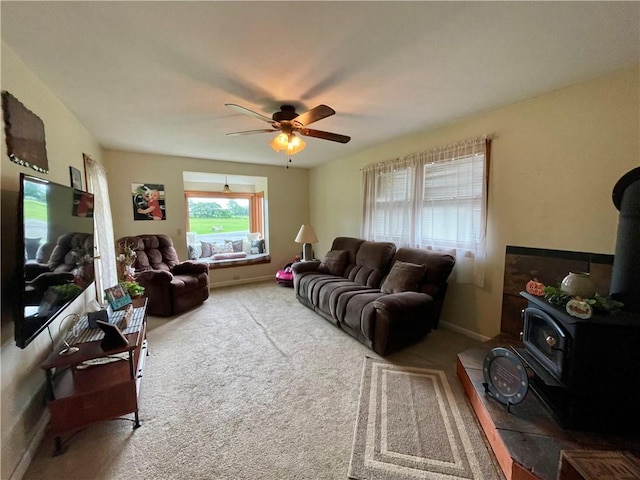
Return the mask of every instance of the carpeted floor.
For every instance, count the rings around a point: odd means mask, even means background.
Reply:
[[[347,479],[364,364],[366,356],[389,363],[414,365],[446,371],[459,409],[470,414],[462,389],[455,380],[454,365],[457,352],[476,345],[475,341],[442,328],[433,332],[421,343],[383,359],[299,303],[291,289],[267,282],[213,290],[210,299],[201,307],[171,319],[149,318],[149,352],[142,387],[140,413],[143,425],[133,432],[130,421],[116,420],[91,426],[68,439],[66,453],[52,458],[53,439],[47,435],[25,476],[25,480],[89,479],[274,479]],[[487,449],[476,431],[474,449]],[[466,428],[477,428],[474,423]]]

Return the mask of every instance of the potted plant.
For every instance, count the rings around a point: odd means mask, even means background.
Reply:
[[[145,288],[136,281],[123,281],[119,283],[125,288],[131,298],[134,298],[142,296],[144,294]]]

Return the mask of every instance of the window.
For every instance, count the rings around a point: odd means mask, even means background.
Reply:
[[[245,240],[243,250],[249,253],[251,245],[246,243],[248,234],[257,234],[266,241],[268,237],[266,215],[265,192],[267,188],[267,177],[261,177],[194,172],[183,172],[185,199],[187,244],[191,246],[203,241],[218,244],[226,243],[230,241]],[[223,192],[224,185],[228,185],[231,191],[227,193]]]
[[[250,233],[259,233],[264,235],[263,221],[263,193],[253,194],[213,192],[196,192],[190,191],[185,193],[187,204],[187,232],[195,233],[198,240],[221,244],[225,240],[242,240]]]
[[[459,158],[446,162],[428,164],[424,166],[423,189],[424,193],[420,210],[421,217],[420,244],[434,244],[443,247],[463,249],[469,251],[474,251],[476,246],[481,240],[483,232],[482,224],[483,212],[483,177],[484,155],[476,154]]]
[[[484,271],[486,216],[486,192],[488,173],[488,157],[490,142],[485,136],[456,144],[410,155],[401,159],[376,164],[364,169],[364,238],[381,241],[391,241],[399,247],[405,246],[453,250],[456,255],[456,266],[457,280],[462,283],[472,283],[483,287]]]

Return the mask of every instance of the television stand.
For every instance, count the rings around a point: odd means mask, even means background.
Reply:
[[[40,366],[46,372],[47,384],[47,402],[50,415],[49,429],[55,438],[54,456],[64,453],[65,449],[62,439],[63,434],[71,433],[97,422],[114,419],[133,413],[134,430],[141,426],[138,410],[138,399],[147,351],[146,328],[146,314],[147,298],[134,299],[133,319],[137,319],[138,326],[130,327],[125,335],[129,344],[105,351],[101,347],[101,339],[75,344],[80,349],[75,353],[68,355],[60,355],[58,351],[52,352]]]

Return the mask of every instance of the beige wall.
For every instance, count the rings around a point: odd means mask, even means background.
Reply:
[[[267,245],[272,259],[271,263],[211,270],[210,279],[212,286],[240,283],[260,278],[271,277],[301,251],[301,246],[295,243],[294,239],[301,225],[309,221],[308,170],[251,164],[244,164],[219,161],[115,151],[105,151],[104,159],[109,185],[115,237],[147,233],[163,233],[169,235],[173,240],[180,259],[187,260],[187,250],[185,232],[186,224],[183,171],[217,173],[231,175],[246,175],[266,177],[265,202],[268,221],[266,228]],[[166,221],[133,221],[131,197],[131,183],[156,183],[165,185]]]
[[[11,280],[15,265],[15,233],[17,226],[16,212],[20,172],[26,172],[65,185],[70,185],[69,165],[83,171],[83,152],[100,160],[101,152],[99,145],[66,107],[54,97],[45,85],[2,43],[1,60],[1,88],[8,91],[39,117],[44,123],[48,161],[50,170],[48,174],[39,174],[11,162],[7,156],[4,127],[2,131],[0,163],[2,197],[1,204],[2,286],[6,287]],[[17,468],[30,443],[44,425],[43,391],[45,376],[39,365],[50,352],[53,344],[45,331],[23,350],[15,347],[13,321],[9,308],[11,299],[2,289],[1,345],[0,356],[2,386],[1,391],[1,478],[8,479]],[[81,298],[69,307],[68,312],[81,311],[87,298]],[[51,326],[51,333],[57,337],[58,321]]]
[[[488,216],[487,282],[484,288],[455,284],[450,285],[443,313],[443,321],[463,330],[489,337],[499,333],[505,246],[511,245],[613,254],[615,247],[618,213],[611,200],[612,187],[622,175],[640,164],[640,105],[639,68],[634,68],[454,123],[432,131],[398,139],[362,153],[313,169],[310,178],[311,218],[320,239],[317,249],[321,255],[329,249],[333,238],[338,235],[361,236],[362,216],[362,190],[353,186],[362,184],[360,170],[363,166],[482,134],[496,134],[492,146]]]

